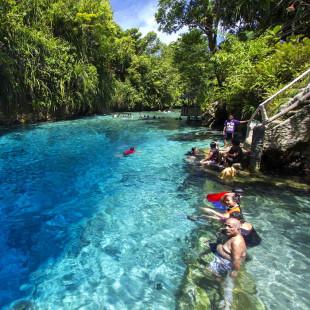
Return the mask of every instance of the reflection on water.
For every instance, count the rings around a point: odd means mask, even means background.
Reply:
[[[256,188],[254,193],[253,188],[245,200],[245,209],[248,214],[248,218],[258,229],[263,238],[263,242],[261,246],[251,250],[251,254],[253,258],[247,265],[248,270],[252,273],[255,278],[259,294],[269,307],[271,309],[277,309],[286,307],[289,309],[304,309],[309,308],[310,294],[305,285],[310,279],[310,275],[308,271],[310,262],[310,248],[309,244],[310,236],[310,232],[307,228],[310,219],[309,206],[309,199],[307,193],[298,194],[290,191],[282,191],[272,188]]]
[[[171,119],[141,120],[136,116],[131,120],[101,117],[20,128],[1,137],[0,172],[0,223],[2,230],[0,237],[0,303],[2,307],[20,299],[29,304],[33,303],[40,309],[56,309],[77,308],[98,309],[104,307],[108,309],[175,309],[176,295],[186,268],[184,254],[190,251],[191,234],[196,224],[186,220],[186,214],[193,214],[201,204],[204,192],[221,191],[224,187],[213,178],[184,163],[184,153],[194,146],[206,146],[218,133],[207,132],[203,129],[186,127],[183,121]],[[246,189],[246,196],[243,201],[246,215],[264,239],[261,246],[250,250],[252,259],[247,265],[247,271],[251,273],[256,283],[258,295],[270,309],[305,309],[309,307],[309,295],[305,284],[309,279],[309,230],[305,228],[309,222],[309,201],[304,194],[250,185]],[[137,146],[137,154],[125,158],[119,155],[130,146]]]
[[[207,130],[199,131],[201,130],[193,132],[187,133],[181,133],[174,135],[170,136],[169,140],[180,141],[203,141],[207,140],[218,141],[222,139],[223,135],[222,136],[219,132],[211,131],[205,131]]]

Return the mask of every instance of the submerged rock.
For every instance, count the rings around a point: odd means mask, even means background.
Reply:
[[[197,254],[190,256],[195,257],[188,263],[188,267],[183,282],[181,286],[177,303],[177,309],[184,310],[193,310],[224,309],[228,303],[229,309],[240,310],[240,309],[255,310],[266,310],[264,304],[260,301],[256,295],[256,289],[254,279],[243,269],[239,274],[235,282],[230,277],[224,278],[217,277],[207,269],[208,264],[213,260],[214,254],[206,247],[206,242],[209,238],[208,233],[202,233],[198,240],[193,251]]]
[[[20,300],[16,302],[15,302],[11,308],[14,310],[33,310],[35,309],[34,305],[31,301],[27,300]]]

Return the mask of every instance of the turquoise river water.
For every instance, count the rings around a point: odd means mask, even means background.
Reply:
[[[197,213],[197,209],[203,202],[203,187],[206,181],[209,189],[214,191],[226,189],[214,180],[191,170],[184,161],[184,154],[193,146],[208,146],[210,139],[220,138],[219,134],[200,127],[189,127],[172,117],[158,120],[139,120],[136,114],[134,119],[113,118],[109,116],[88,118],[72,121],[42,124],[2,132],[0,139],[0,228],[0,308],[8,309],[19,303],[41,309],[173,309],[176,305],[176,296],[186,268],[183,255],[190,250],[190,237],[197,224],[186,220],[186,214]],[[304,193],[259,186],[247,186],[243,204],[248,220],[253,223],[264,240],[260,246],[251,250],[252,260],[247,263],[247,271],[251,273],[257,286],[257,295],[269,309],[310,309],[309,275],[310,253],[310,219],[309,198]],[[130,146],[137,146],[137,153],[129,157],[122,157],[121,153]],[[207,139],[202,139],[202,131]]]

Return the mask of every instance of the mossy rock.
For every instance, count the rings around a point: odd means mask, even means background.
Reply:
[[[250,274],[246,272],[244,268],[240,272],[236,280],[232,280],[231,278],[221,278],[217,277],[206,268],[214,258],[214,254],[210,251],[206,245],[206,241],[209,240],[207,233],[201,232],[197,240],[196,247],[192,250],[196,252],[196,260],[192,260],[188,265],[187,271],[179,295],[177,306],[178,309],[186,310],[211,309],[221,309],[225,306],[225,302],[231,303],[231,309],[236,310],[244,309],[249,310],[265,310],[266,308],[256,295],[256,288],[254,280]],[[226,284],[230,282],[231,289]],[[225,300],[225,296],[230,301]]]
[[[255,282],[252,276],[247,272],[243,269],[239,274],[239,275],[235,282],[235,286],[233,290],[233,300],[232,309],[237,310],[237,309],[260,310],[265,310],[266,308],[260,299],[256,295],[257,292]]]
[[[231,309],[234,310],[246,309],[247,310],[266,310],[266,308],[262,302],[254,295],[252,295],[242,290],[235,288],[233,291],[233,303]]]
[[[263,186],[273,186],[279,188],[296,190],[309,191],[310,187],[309,181],[305,178],[291,177],[293,176],[284,177],[282,178],[263,174],[258,172],[254,173],[246,170],[237,170],[237,176],[232,179],[224,180],[220,178],[220,172],[206,168],[202,168],[202,171],[207,172],[208,178],[203,187],[204,192],[208,193],[220,191],[219,186],[238,187],[245,185],[248,186],[254,186],[258,185]],[[216,183],[208,182],[211,177]]]
[[[209,299],[208,295],[203,289],[193,285],[193,286],[189,284],[184,288],[182,296],[178,301],[177,309],[182,310],[187,310],[191,309],[196,310],[207,310],[212,309],[211,307],[211,303]]]
[[[198,285],[205,277],[203,270],[199,264],[195,264],[197,265],[192,265],[188,267],[185,280],[184,279],[177,305],[177,309],[183,310],[187,310],[191,309],[196,310],[205,310],[212,309],[210,300],[207,291],[203,288]]]

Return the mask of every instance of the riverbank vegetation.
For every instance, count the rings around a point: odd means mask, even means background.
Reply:
[[[205,110],[218,101],[226,111],[232,110],[243,117],[248,117],[260,102],[307,68],[310,64],[309,17],[309,5],[305,2],[296,0],[290,10],[291,1],[208,1],[160,0],[156,17],[161,29],[171,33],[185,26],[189,29],[180,39],[169,45],[163,45],[153,31],[143,37],[138,29],[122,30],[114,21],[109,1],[81,0],[76,1],[44,0],[29,1],[0,0],[0,122],[31,121],[65,118],[114,110],[136,110],[159,109],[185,104],[198,104]]]

